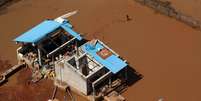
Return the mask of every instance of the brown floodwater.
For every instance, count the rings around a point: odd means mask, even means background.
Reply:
[[[57,17],[69,11],[78,10],[79,12],[75,15],[69,18],[74,27],[75,30],[86,36],[86,38],[98,38],[103,41],[123,57],[128,60],[131,66],[144,76],[141,80],[129,87],[122,95],[129,101],[157,101],[162,96],[165,100],[163,101],[201,101],[201,78],[201,32],[193,29],[186,25],[168,17],[159,14],[150,9],[139,4],[131,0],[52,0],[23,0],[14,4],[13,4],[2,11],[0,17],[0,47],[1,59],[8,60],[12,64],[16,64],[16,55],[15,51],[17,46],[12,40],[17,36],[36,25],[45,19]],[[172,0],[174,5],[185,13],[194,16],[199,19],[201,19],[201,13],[199,10],[201,6],[198,5],[199,0]],[[8,82],[5,86],[1,87],[0,92],[4,91],[1,89],[10,89],[10,93],[13,89],[18,89],[23,92],[21,89],[25,89],[23,86],[19,87],[14,86],[19,83],[16,81],[14,82]],[[50,84],[46,87],[52,87],[49,80],[48,82],[43,84],[44,81],[38,85]],[[18,76],[23,74],[23,71],[10,79],[15,80]],[[126,21],[126,14],[132,19],[130,21]],[[83,101],[83,98],[76,96],[79,101]],[[44,95],[46,99],[49,95]],[[30,100],[33,96],[28,96]]]

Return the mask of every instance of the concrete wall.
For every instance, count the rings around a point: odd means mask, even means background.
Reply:
[[[58,80],[61,80],[65,82],[71,87],[72,87],[77,90],[86,95],[87,95],[87,83],[84,77],[80,76],[81,75],[77,73],[75,69],[72,69],[75,67],[68,67],[70,66],[66,63],[63,62],[65,61],[61,61],[55,64],[56,79]]]

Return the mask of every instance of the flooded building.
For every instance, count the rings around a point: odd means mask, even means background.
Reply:
[[[126,82],[127,75],[126,70],[127,65],[126,60],[123,59],[115,52],[100,40],[96,39],[90,41],[86,41],[81,35],[73,30],[71,25],[68,20],[61,17],[54,20],[46,20],[41,23],[23,34],[15,39],[14,41],[21,45],[17,50],[17,55],[19,62],[19,64],[22,63],[26,64],[32,71],[32,82],[37,82],[43,78],[51,78],[56,86],[65,89],[69,88],[74,90],[78,92],[83,95],[95,100],[95,99],[106,96],[113,91]]]
[[[125,69],[127,65],[127,63],[120,58],[119,55],[102,42],[99,40],[93,40],[86,43],[79,47],[77,52],[73,55],[69,57],[70,56],[61,56],[59,60],[55,62],[56,82],[57,86],[68,86],[68,85],[79,91],[85,95],[89,95],[98,96],[97,94],[106,93],[108,88],[109,91],[109,87],[113,86],[114,87],[114,82],[118,83],[115,86],[117,86],[126,80],[126,74]],[[121,71],[120,75],[118,73]]]

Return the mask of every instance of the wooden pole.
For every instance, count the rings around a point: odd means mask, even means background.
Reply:
[[[38,53],[39,65],[42,66],[41,57],[41,52],[39,48],[38,49]]]

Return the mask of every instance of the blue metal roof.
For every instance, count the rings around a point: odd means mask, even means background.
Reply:
[[[44,37],[51,32],[60,27],[61,24],[55,21],[50,20],[46,20],[44,21],[38,25],[31,29],[15,39],[14,41],[19,42],[34,43],[35,43]]]
[[[107,58],[105,59],[101,58],[97,53],[99,50],[104,48],[104,46],[98,42],[95,46],[92,46],[92,45],[88,43],[83,46],[83,50],[88,54],[90,55],[97,61],[101,64],[103,65],[113,73],[115,74],[127,66],[129,64],[127,64],[121,59],[114,54],[113,54]]]
[[[46,20],[44,21],[38,25],[31,29],[15,39],[14,40],[14,41],[19,42],[32,43],[36,43],[47,35],[55,30],[60,27],[62,28],[70,34],[75,37],[79,40],[82,40],[82,36],[81,38],[80,34],[77,33],[71,29],[72,27],[72,25],[67,22],[67,19],[66,22],[62,23],[59,23],[53,20]]]
[[[73,30],[69,27],[71,25],[68,23],[64,24],[62,24],[61,27],[70,34],[79,40],[82,40],[82,37],[79,35],[81,34],[79,34]]]

